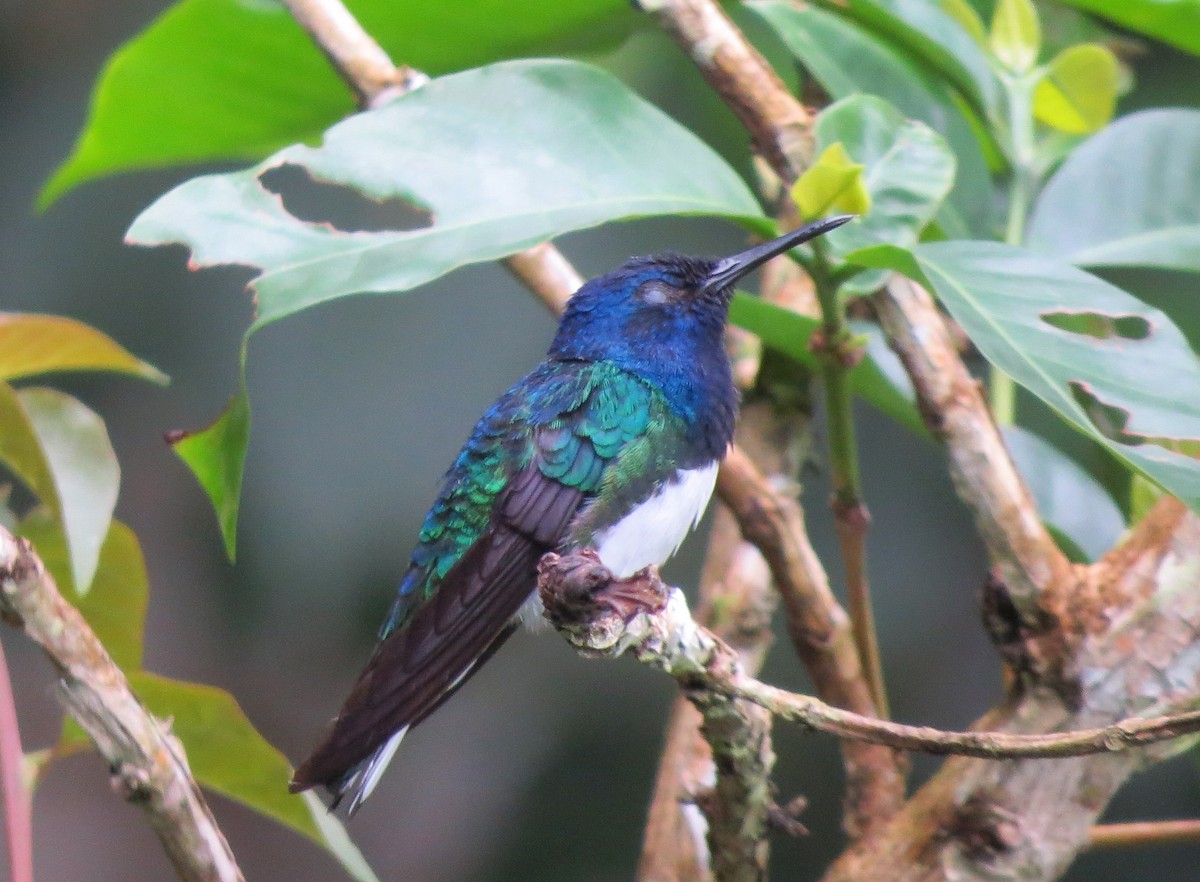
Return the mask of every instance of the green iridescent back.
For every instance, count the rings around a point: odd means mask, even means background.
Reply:
[[[614,523],[688,462],[681,461],[686,436],[682,419],[670,410],[660,390],[609,362],[594,362],[545,362],[503,395],[481,419],[443,481],[443,487],[423,523],[412,562],[381,636],[390,633],[435,595],[442,580],[487,529],[497,509],[497,501],[520,473],[532,467],[547,479],[581,492],[582,512],[571,531],[553,544],[565,547],[587,545],[594,534]]]

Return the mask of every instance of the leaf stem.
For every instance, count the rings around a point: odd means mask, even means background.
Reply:
[[[3,792],[4,813],[11,882],[33,882],[31,795],[23,779],[23,752],[10,676],[3,648],[0,643],[0,788]]]
[[[839,285],[831,273],[824,243],[815,241],[810,269],[822,317],[821,339],[813,345],[821,361],[826,403],[833,496],[831,503],[846,575],[848,606],[861,663],[878,715],[885,719],[889,715],[880,654],[870,598],[866,562],[865,539],[870,517],[862,497],[861,478],[853,414],[849,373],[861,354],[861,348],[847,326],[844,307],[838,296]]]
[[[1008,152],[1012,170],[1008,191],[1008,207],[1004,242],[1017,247],[1023,243],[1028,216],[1039,181],[1032,105],[1033,89],[1040,74],[1034,73],[1019,75],[1001,74],[1000,79],[1005,89],[1009,114],[1009,139]],[[1016,413],[1016,396],[1014,380],[992,364],[989,376],[989,394],[991,409],[996,422],[1002,426],[1014,425]]]

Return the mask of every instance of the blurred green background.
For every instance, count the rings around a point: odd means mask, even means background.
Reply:
[[[124,176],[83,186],[37,217],[31,208],[39,186],[68,152],[83,121],[91,83],[107,55],[166,6],[161,2],[88,3],[75,0],[4,0],[0,19],[0,309],[66,314],[95,325],[175,378],[167,390],[116,378],[63,381],[106,418],[124,471],[118,514],[140,535],[152,581],[145,666],[159,673],[229,688],[261,731],[295,761],[312,746],[365,660],[439,477],[483,408],[543,355],[554,322],[501,268],[469,268],[407,296],[351,298],[280,322],[254,338],[249,378],[256,421],[246,477],[238,564],[227,565],[207,500],[160,438],[163,430],[201,425],[217,413],[234,387],[237,345],[250,313],[242,271],[187,272],[183,248],[142,250],[122,245],[123,232],[140,209],[196,169]],[[623,880],[631,878],[672,686],[632,662],[587,662],[552,634],[520,635],[451,703],[409,737],[379,789],[349,828],[383,880]],[[1000,697],[997,662],[979,624],[977,596],[986,572],[982,550],[944,472],[942,452],[862,408],[865,482],[873,518],[870,557],[893,711],[901,720],[962,728]],[[42,880],[171,879],[173,873],[139,811],[114,797],[102,761],[88,754],[55,765],[35,798],[36,870]],[[814,880],[840,848],[841,765],[833,740],[782,728],[777,734],[781,802],[805,793],[810,837],[776,843],[773,879]],[[659,34],[642,34],[600,61],[746,169],[744,135],[673,45]],[[631,254],[668,250],[717,254],[741,248],[744,236],[730,224],[694,220],[637,222],[568,237],[559,244],[585,275],[601,273]],[[250,880],[329,880],[341,873],[319,849],[236,805],[213,797],[219,817]],[[1200,773],[1188,755],[1135,779],[1113,804],[1111,819],[1200,815]],[[51,743],[59,725],[48,666],[27,643],[6,632],[27,749]],[[1068,879],[1195,880],[1200,846],[1084,856]],[[1121,105],[1197,104],[1198,61],[1154,45],[1138,65],[1138,87]],[[1117,281],[1170,312],[1195,342],[1200,337],[1193,291],[1184,277],[1126,273]],[[835,582],[840,581],[824,470],[818,458],[803,475],[810,529]],[[781,635],[763,677],[803,691],[808,681]],[[694,585],[704,544],[702,530],[666,572],[679,585]],[[913,780],[925,778],[936,764],[918,757]],[[1071,437],[1047,422],[1056,440]]]

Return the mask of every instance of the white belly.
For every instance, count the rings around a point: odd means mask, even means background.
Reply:
[[[599,557],[617,578],[626,578],[651,565],[661,565],[676,551],[688,533],[699,523],[714,489],[719,464],[714,462],[707,467],[677,472],[674,480],[664,484],[657,493],[638,505],[616,524],[596,534],[594,544]]]

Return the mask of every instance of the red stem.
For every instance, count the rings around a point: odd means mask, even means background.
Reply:
[[[3,799],[11,882],[33,882],[31,796],[24,784],[22,773],[24,754],[20,737],[12,688],[3,648],[0,643],[0,789],[3,793]]]

